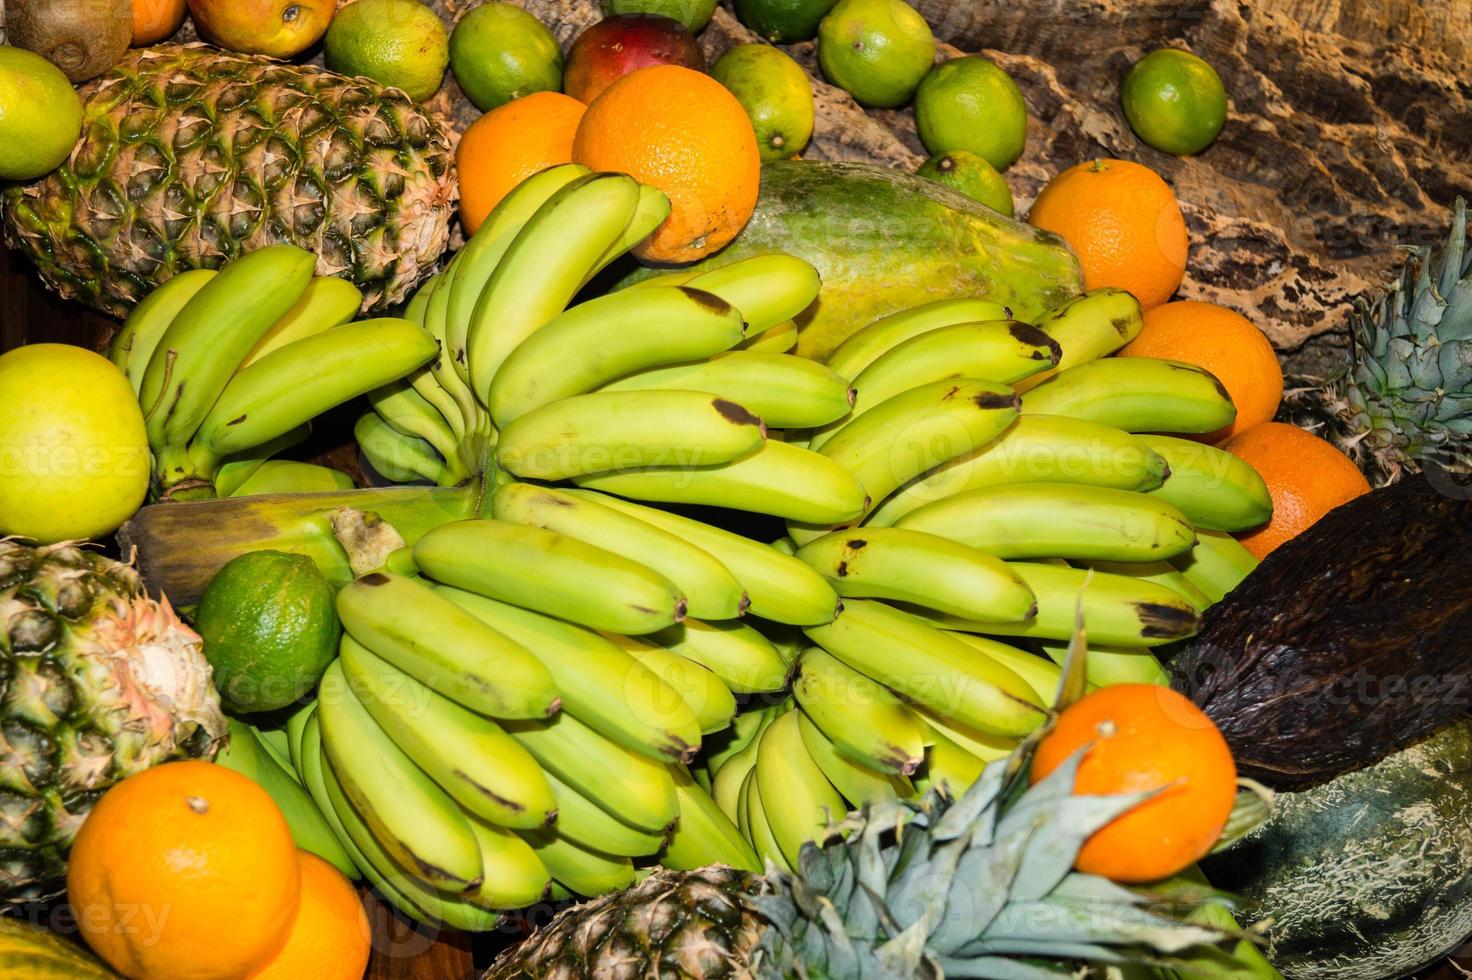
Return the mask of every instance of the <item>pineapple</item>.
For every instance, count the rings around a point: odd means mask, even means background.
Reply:
[[[212,756],[227,728],[198,635],[181,623],[167,603],[148,599],[135,569],[69,543],[34,548],[12,539],[0,539],[0,909],[57,897],[64,888],[67,850],[93,803],[113,782],[173,758]]]
[[[444,130],[399,91],[309,67],[219,51],[204,45],[165,45],[132,51],[113,71],[81,88],[85,109],[84,136],[62,168],[39,181],[5,190],[10,241],[33,257],[46,281],[62,294],[123,317],[152,288],[184,269],[219,266],[244,252],[286,240],[318,254],[318,274],[344,276],[364,290],[366,310],[398,305],[446,249],[454,196],[450,140]]]
[[[1361,298],[1350,320],[1352,360],[1343,373],[1325,386],[1302,386],[1291,392],[1284,408],[1289,419],[1330,439],[1356,461],[1374,486],[1382,486],[1430,466],[1462,474],[1472,467],[1472,253],[1468,249],[1466,204],[1457,199],[1451,233],[1445,245],[1434,250],[1423,246],[1404,246],[1407,257],[1398,280],[1370,304]]]
[[[1094,831],[1149,795],[1107,797],[1071,795],[1080,754],[1028,790],[1017,772],[1021,756],[991,764],[966,794],[953,802],[932,791],[919,801],[897,801],[856,813],[833,829],[839,834],[823,847],[804,845],[797,875],[773,869],[764,877],[718,865],[689,872],[659,871],[629,889],[562,912],[544,930],[498,958],[481,980],[678,977],[706,980],[717,978],[797,977],[872,980],[943,977],[1041,978],[1077,976],[1076,963],[1172,965],[1171,956],[1215,945],[1228,933],[1175,918],[1174,910],[1108,880],[1071,871],[1077,851]]]

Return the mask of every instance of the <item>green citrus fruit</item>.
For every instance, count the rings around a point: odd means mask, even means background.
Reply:
[[[918,174],[950,187],[1008,217],[1014,217],[1014,203],[1010,189],[1002,175],[983,157],[965,150],[957,150],[947,154],[930,158],[917,170]]]
[[[0,45],[0,180],[31,180],[49,173],[65,161],[80,135],[82,123],[82,105],[79,97],[64,73],[49,61],[28,50]]]
[[[510,3],[492,2],[472,9],[456,25],[449,42],[450,63],[457,82],[473,104],[484,112],[516,99],[539,91],[561,91],[564,61],[558,42],[534,15]]]
[[[809,40],[817,35],[820,22],[834,6],[837,0],[734,0],[734,11],[740,22],[759,36],[773,43],[786,44]]]
[[[775,47],[764,44],[745,44],[733,47],[724,54],[711,69],[711,75],[735,95],[751,119],[757,138],[759,151],[763,160],[784,159],[801,152],[806,146],[813,132],[815,114],[812,87],[807,75],[793,59]]]
[[[818,58],[824,75],[866,107],[897,107],[909,101],[935,60],[934,36],[924,18],[904,0],[841,0],[821,21],[818,36]]]
[[[414,0],[357,0],[339,11],[327,31],[324,51],[327,68],[344,74],[367,77],[383,85],[401,89],[414,101],[425,101],[439,90],[449,61],[448,36],[443,24],[432,9]]]
[[[958,149],[978,154],[998,170],[1005,169],[1021,155],[1026,144],[1027,110],[1020,89],[1009,75],[991,61],[979,56],[967,56],[949,60],[930,71],[916,93],[915,114],[918,133],[929,153],[940,156]]]
[[[1149,53],[1132,67],[1124,80],[1121,97],[1126,117],[1137,136],[1149,145],[1163,152],[1181,156],[1191,155],[1206,149],[1220,133],[1226,120],[1227,96],[1220,77],[1211,65],[1191,53],[1163,47]]]
[[[261,551],[240,555],[223,566],[206,587],[195,615],[195,626],[204,641],[204,652],[214,671],[213,680],[227,709],[242,713],[274,710],[291,704],[311,690],[336,655],[342,630],[335,609],[335,592],[310,557],[275,551]]]
[[[625,14],[650,14],[668,17],[678,21],[693,34],[701,30],[710,20],[717,5],[717,0],[603,0],[603,11],[606,16]]]

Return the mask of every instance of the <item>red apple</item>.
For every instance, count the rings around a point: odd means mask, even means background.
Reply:
[[[611,83],[635,70],[656,65],[673,64],[699,71],[705,70],[705,58],[693,35],[679,22],[669,17],[645,14],[629,14],[609,17],[587,28],[573,43],[567,57],[564,78],[564,92],[584,103],[590,103]]]

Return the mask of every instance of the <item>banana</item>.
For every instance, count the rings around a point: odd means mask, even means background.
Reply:
[[[414,545],[414,560],[421,570],[436,581],[596,629],[636,635],[649,633],[683,620],[687,601],[672,582],[645,565],[581,541],[545,529],[492,520],[470,520],[443,525],[428,532]]]
[[[801,561],[759,542],[695,520],[613,497],[582,490],[567,490],[571,495],[594,501],[637,518],[679,537],[710,554],[727,567],[746,590],[750,598],[750,613],[775,622],[796,625],[814,625],[832,621],[838,611],[838,596],[827,581]]]
[[[569,163],[545,169],[521,182],[504,196],[457,255],[458,265],[454,279],[446,282],[445,339],[449,362],[462,382],[468,385],[470,378],[467,355],[467,337],[475,309],[487,285],[510,245],[526,224],[551,197],[571,183],[590,174],[586,167]]]
[[[1141,438],[1109,426],[1061,417],[1025,414],[994,440],[972,452],[952,459],[909,482],[877,507],[866,522],[872,526],[891,526],[917,507],[969,490],[1011,483],[1069,483],[1143,492],[1160,486],[1168,474],[1168,464]]]
[[[1221,531],[1242,531],[1264,524],[1271,518],[1273,503],[1264,480],[1248,462],[1231,453],[1199,442],[1165,436],[1149,435],[1140,437],[1170,466],[1170,477],[1151,494],[1176,506],[1196,527]]]
[[[652,834],[662,834],[677,817],[678,811],[673,782],[664,765],[624,748],[566,712],[546,722],[519,721],[506,723],[507,730],[530,752],[545,770],[625,824]]]
[[[318,698],[322,746],[346,797],[385,850],[408,871],[428,883],[448,890],[473,889],[482,879],[480,851],[466,819],[450,797],[410,760],[378,725],[351,690],[337,661],[324,673]]]
[[[1121,357],[1085,362],[1058,373],[1054,378],[1026,393],[1022,399],[1022,413],[1069,416],[1119,428],[1129,432],[1211,433],[1233,423],[1237,411],[1221,382],[1206,369],[1182,362],[1144,357]]]
[[[761,732],[775,719],[775,713],[766,718],[757,730],[756,735],[749,743],[713,770],[711,795],[720,810],[740,828],[746,819],[741,801],[741,794],[755,765]]]
[[[644,371],[621,378],[601,389],[608,391],[671,389],[703,391],[737,402],[761,417],[766,424],[775,428],[808,428],[836,420],[848,414],[856,392],[839,374],[814,361],[787,354],[735,349],[700,361]]]
[[[757,334],[791,320],[808,308],[818,297],[822,282],[816,269],[801,258],[782,252],[773,252],[739,260],[693,277],[683,285],[714,294],[737,308],[746,322],[749,334]]]
[[[1167,560],[1150,562],[1070,561],[1075,567],[1092,568],[1098,571],[1124,576],[1165,586],[1189,601],[1199,612],[1203,612],[1212,604],[1212,600],[1192,583]]]
[[[1032,589],[1038,604],[1037,614],[1030,620],[1007,623],[967,620],[915,610],[920,615],[948,629],[989,634],[1065,641],[1073,635],[1076,606],[1082,602],[1084,625],[1090,642],[1111,646],[1154,646],[1191,636],[1199,627],[1199,615],[1191,602],[1168,587],[1132,578],[1044,563],[1012,562],[1011,566]]]
[[[920,708],[920,714],[925,724],[936,734],[983,762],[990,762],[1006,758],[1017,746],[1017,740],[993,735],[983,732],[927,709]]]
[[[273,457],[302,443],[311,435],[311,425],[302,425],[263,445],[255,448],[248,453],[237,456],[222,464],[215,476],[215,486],[217,497],[229,497],[263,465]]]
[[[1149,494],[1064,483],[1022,483],[969,490],[916,509],[897,521],[896,528],[920,531],[946,538],[1004,559],[1065,558],[1129,562],[1165,560],[1189,550],[1195,542],[1195,532],[1185,515],[1168,503]],[[1026,617],[973,617],[978,618],[1022,618]]]
[[[756,772],[754,766],[742,784],[738,804],[741,815],[739,829],[752,845],[754,850],[764,862],[764,866],[777,868],[790,873],[794,870],[784,855],[762,805]]]
[[[561,836],[551,829],[534,832],[523,832],[523,838],[531,847],[542,864],[556,881],[575,894],[591,897],[618,891],[633,883],[635,876],[633,864],[628,857],[618,857],[585,847]]]
[[[751,694],[781,690],[785,685],[788,666],[772,643],[753,627],[740,621],[706,622],[688,618],[683,623],[649,636],[651,641],[710,670],[733,694]]]
[[[837,748],[803,712],[792,712],[797,718],[803,744],[810,757],[832,785],[853,809],[914,796],[914,788],[909,779],[903,776],[875,771],[855,762],[838,752]]]
[[[317,704],[315,697],[294,711],[287,719],[288,753],[290,765],[300,781],[305,785],[305,780],[302,774],[304,757],[303,745],[308,722],[315,715]]]
[[[912,603],[970,618],[1011,620],[1031,617],[1035,602],[1030,590],[1005,562],[966,543],[932,533],[904,528],[862,528],[835,532],[813,540],[799,549],[796,555],[826,577],[841,597],[876,598]]]
[[[296,305],[274,324],[241,364],[243,369],[271,352],[297,340],[317,334],[349,322],[358,314],[363,301],[363,293],[353,284],[344,279],[328,276],[319,276],[311,280]]]
[[[984,761],[972,755],[933,729],[929,729],[925,767],[915,777],[913,781],[918,792],[927,792],[931,790],[943,791],[953,798],[958,798],[979,778],[986,765]]]
[[[819,525],[837,524],[861,516],[869,499],[859,479],[844,466],[821,455],[775,440],[767,440],[755,451],[729,462],[701,465],[676,462],[672,465],[648,466],[573,476],[574,482],[581,487],[632,498],[670,503],[719,506]],[[683,393],[650,391],[618,394],[641,395],[674,395]]]
[[[247,725],[259,744],[287,775],[300,785],[300,779],[295,773],[294,767],[290,760],[289,740],[286,731],[280,728],[260,728],[253,725]]]
[[[563,399],[523,414],[501,431],[496,448],[497,463],[518,477],[552,481],[632,467],[667,467],[679,473],[691,473],[694,468],[729,462],[754,453],[765,443],[765,427],[760,418],[738,404],[699,391],[649,391],[596,392]]]
[[[694,716],[701,735],[726,729],[736,715],[737,707],[733,694],[710,669],[685,657],[676,655],[644,638],[605,633],[605,639],[618,647],[653,673],[678,694]]]
[[[638,197],[632,214],[622,233],[606,248],[585,276],[583,282],[584,287],[601,271],[649,237],[668,217],[671,211],[671,203],[665,193],[650,185],[640,184],[638,188]]]
[[[737,345],[736,349],[755,352],[788,353],[796,346],[798,339],[798,327],[794,321],[786,320],[760,332],[752,332],[749,326],[747,338]]]
[[[967,298],[943,300],[899,311],[877,319],[852,334],[828,355],[825,363],[844,377],[852,380],[883,354],[901,343],[932,330],[956,324],[1012,319],[1011,311],[1003,305],[990,301]]]
[[[805,748],[800,729],[800,712],[789,711],[774,720],[761,736],[754,774],[760,807],[783,858],[791,867],[797,867],[800,848],[804,841],[822,842],[827,837],[830,824],[842,819],[848,812],[847,805]]]
[[[552,877],[532,847],[515,832],[480,819],[472,813],[465,813],[466,819],[480,849],[484,875],[479,887],[463,894],[463,900],[493,910],[522,909],[547,897]]]
[[[551,195],[526,223],[506,249],[475,305],[467,334],[466,355],[472,391],[485,403],[495,376],[507,356],[529,336],[566,308],[607,251],[624,233],[639,201],[639,185],[627,175],[599,173],[578,177]]]
[[[1092,290],[1065,302],[1051,311],[1036,323],[1038,328],[1057,342],[1061,348],[1061,358],[1054,368],[1029,377],[1016,385],[1019,391],[1027,391],[1063,370],[1113,354],[1138,336],[1143,326],[1143,313],[1139,302],[1125,290],[1107,287]]]
[[[681,870],[691,870],[713,864],[721,864],[761,874],[761,862],[736,825],[682,767],[672,765],[671,772],[680,806],[680,816],[660,860],[664,867]]]
[[[454,475],[430,445],[417,437],[407,436],[392,427],[374,412],[370,410],[359,417],[354,426],[354,437],[363,455],[377,474],[395,483],[407,483],[426,481],[442,486],[451,485]]]
[[[952,635],[983,653],[992,660],[1006,667],[1023,679],[1037,696],[1039,702],[1045,705],[1054,705],[1058,698],[1062,674],[1059,665],[1048,659],[995,640],[958,631]]]
[[[1096,687],[1106,687],[1121,684],[1152,684],[1163,686],[1170,686],[1170,674],[1150,651],[1144,648],[1116,648],[1100,646],[1090,642],[1088,649],[1086,673],[1088,683]],[[1066,661],[1069,644],[1064,641],[1042,641],[1037,644],[1044,654],[1061,667]]]
[[[1019,321],[1004,320],[955,324],[938,328],[905,341],[879,356],[852,381],[858,393],[850,416],[855,419],[879,404],[910,389],[947,379],[974,378],[1009,385],[1059,363],[1060,352],[1057,342],[1033,326]],[[808,447],[817,451],[840,427],[834,424],[812,433]]]
[[[1197,545],[1188,553],[1171,560],[1188,581],[1207,597],[1211,603],[1218,602],[1244,580],[1258,564],[1259,560],[1239,542],[1228,534],[1218,531],[1203,530],[1198,533]]]
[[[385,572],[374,572],[357,579],[337,592],[337,610],[345,630],[355,640],[414,679],[467,708],[499,719],[546,717],[556,713],[560,704],[553,679],[542,663],[517,644],[419,581]]]
[[[441,270],[432,274],[417,286],[405,306],[402,314],[403,318],[422,326],[424,325],[428,306],[433,292],[445,278],[445,271]]]
[[[429,443],[446,462],[446,467],[461,478],[468,475],[468,469],[460,454],[460,440],[444,415],[405,379],[396,379],[368,393],[367,398],[376,413],[394,429],[404,435],[414,437]]]
[[[642,857],[656,854],[665,845],[665,836],[636,829],[618,820],[549,772],[546,776],[557,802],[555,833],[573,843],[614,856]]]
[[[241,371],[230,381],[200,425],[189,445],[189,457],[198,467],[212,472],[221,458],[256,447],[353,398],[414,370],[434,355],[435,343],[423,329],[400,318],[360,321],[288,344]]]
[[[847,666],[821,649],[813,647],[804,651],[799,662],[799,672],[793,686],[793,693],[804,714],[826,735],[841,755],[878,772],[907,775],[915,771],[923,759],[923,731],[912,712],[884,686]]]
[[[441,586],[435,590],[529,651],[547,668],[561,696],[563,709],[622,746],[660,761],[688,761],[700,748],[701,732],[694,713],[679,693],[636,659],[595,632],[573,624],[468,592]]]
[[[489,406],[495,424],[500,428],[530,411],[561,399],[589,392],[619,377],[651,368],[704,358],[729,349],[742,339],[744,327],[740,311],[719,297],[688,286],[621,291],[590,300],[564,311],[526,339],[506,358],[490,391]]]
[[[872,600],[849,600],[837,620],[825,626],[809,628],[806,633],[817,644],[851,668],[882,683],[912,701],[992,734],[1015,737],[1027,734],[1044,723],[1047,714],[1035,693],[1019,675],[921,618]]]
[[[124,371],[135,394],[139,393],[143,378],[154,351],[177,315],[194,296],[218,274],[214,269],[196,269],[179,273],[152,290],[137,304],[120,329],[110,348],[110,360]]]
[[[341,471],[318,465],[287,460],[270,459],[264,462],[229,494],[219,495],[239,497],[264,494],[329,492],[355,489],[351,477]]]
[[[431,388],[438,388],[454,405],[454,410],[446,413],[446,419],[458,416],[460,424],[456,431],[465,439],[489,426],[488,417],[464,378],[459,364],[454,361],[454,340],[451,336],[450,305],[460,271],[463,267],[463,252],[450,261],[426,306],[424,325],[427,332],[436,339],[438,348],[436,356],[428,365],[429,377],[416,372],[416,387],[427,400],[444,401],[431,393]],[[463,343],[463,331],[460,338]]]
[[[355,880],[360,876],[349,854],[345,851],[327,820],[295,775],[283,767],[249,726],[233,718],[229,720],[229,737],[214,761],[250,779],[268,793],[281,811],[298,846],[321,857]]]
[[[346,635],[341,642],[341,671],[351,690],[390,739],[469,814],[507,827],[532,828],[548,825],[557,814],[553,792],[537,764],[524,749],[492,721],[450,701],[378,657]]]
[[[743,616],[749,602],[746,592],[728,569],[710,554],[678,536],[600,503],[552,488],[510,482],[496,489],[491,504],[494,519],[552,530],[639,562],[668,578],[687,598],[688,614],[708,619],[728,619]]]
[[[235,375],[238,367],[269,329],[296,304],[311,279],[316,259],[311,253],[291,245],[276,245],[250,252],[226,266],[198,290],[178,312],[153,351],[143,375],[139,392],[149,443],[156,456],[156,470],[166,487],[194,475],[185,454],[189,443]]]
[[[708,741],[704,748],[699,764],[712,775],[729,759],[753,743],[765,726],[776,715],[776,707],[771,705],[756,705],[736,716],[729,728],[720,738]]]

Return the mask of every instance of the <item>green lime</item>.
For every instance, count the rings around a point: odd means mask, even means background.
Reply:
[[[821,22],[818,35],[818,58],[824,75],[866,107],[897,107],[909,101],[934,62],[936,42],[925,19],[904,0],[841,0]]]
[[[510,3],[492,2],[472,9],[456,25],[449,41],[450,61],[456,80],[471,102],[482,111],[488,111],[515,99],[540,91],[562,91],[564,61],[560,47],[554,37],[535,16]]]
[[[33,180],[57,168],[66,160],[80,135],[82,123],[82,105],[79,97],[64,73],[49,61],[30,51],[0,44],[0,180]]]
[[[1180,156],[1192,155],[1206,149],[1220,133],[1226,120],[1227,98],[1221,78],[1210,64],[1191,53],[1163,47],[1149,53],[1132,67],[1124,80],[1121,95],[1125,115],[1137,136],[1156,150]]]
[[[1014,216],[1014,204],[1010,188],[1000,173],[984,158],[977,154],[964,150],[956,150],[947,154],[930,158],[917,170],[918,174],[945,185],[1010,218]]]
[[[336,13],[326,34],[324,53],[327,68],[343,74],[367,77],[383,85],[399,88],[415,101],[424,101],[439,91],[449,59],[448,39],[445,27],[433,10],[415,0],[357,0]]]
[[[275,710],[292,703],[311,690],[336,655],[341,633],[333,589],[310,558],[276,551],[259,551],[236,557],[222,567],[205,589],[195,615],[195,625],[204,641],[204,652],[213,669],[215,684],[227,709],[241,713]]]
[[[820,22],[834,6],[837,0],[734,0],[734,12],[742,24],[767,41],[785,44],[809,40],[817,35]]]
[[[751,119],[762,160],[784,159],[801,152],[806,146],[813,131],[815,115],[812,87],[806,73],[790,56],[770,45],[753,43],[735,46],[726,52],[711,69],[710,74],[735,95]]]
[[[1012,78],[997,65],[980,56],[966,56],[949,60],[933,69],[920,84],[915,103],[915,114],[918,133],[928,152],[937,156],[961,149],[977,154],[999,170],[1005,169],[1021,155],[1026,143],[1028,115],[1022,93]]]
[[[650,14],[664,16],[677,20],[692,34],[699,32],[711,20],[718,0],[603,0],[603,11],[606,16],[626,14]]]

